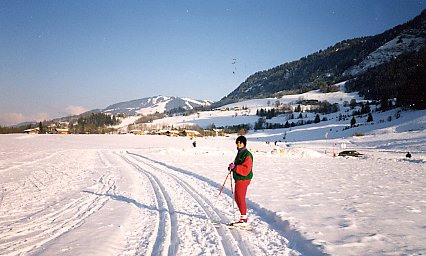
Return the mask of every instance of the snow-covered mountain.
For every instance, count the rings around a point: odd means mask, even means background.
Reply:
[[[311,54],[298,60],[285,63],[267,70],[259,71],[250,76],[233,91],[214,105],[216,107],[248,99],[271,97],[281,93],[305,92],[319,88],[323,85],[353,79],[368,73],[382,64],[397,63],[399,56],[417,53],[421,52],[425,47],[426,27],[426,9],[421,14],[410,21],[376,35],[345,40],[327,48]],[[417,62],[409,62],[401,67],[396,65],[395,72],[407,73],[404,68],[412,68],[419,69]],[[395,98],[395,95],[388,95],[379,90],[371,99],[390,98]],[[414,76],[410,74],[409,79]]]
[[[426,23],[421,28],[415,29],[409,29],[404,31],[399,35],[368,55],[362,62],[358,64],[353,66],[347,70],[342,74],[345,76],[357,76],[365,72],[369,69],[390,61],[395,58],[404,53],[416,51],[420,50],[425,44],[426,28]]]
[[[359,111],[361,107],[357,106],[353,109],[347,104],[354,100],[359,103],[368,102],[357,93],[344,92],[344,83],[335,84],[341,91],[326,93],[321,93],[318,89],[301,94],[293,95],[287,95],[277,98],[267,98],[251,99],[226,105],[220,108],[209,111],[203,111],[187,115],[177,115],[169,116],[146,123],[134,124],[139,117],[135,116],[123,118],[121,124],[113,128],[123,131],[128,131],[132,129],[139,129],[147,131],[162,129],[177,128],[197,126],[204,129],[222,128],[245,125],[250,127],[249,134],[259,136],[268,141],[278,141],[283,139],[285,133],[287,142],[321,140],[327,132],[329,139],[346,138],[358,134],[386,133],[390,129],[395,129],[399,131],[419,131],[425,129],[425,119],[423,118],[425,111],[401,111],[400,107],[383,112],[377,109],[381,106],[370,105],[373,121],[368,121],[367,114],[356,116],[357,127],[350,128],[350,121],[354,111]],[[261,117],[256,112],[262,109],[271,109],[277,106],[290,108],[294,111],[299,105],[303,111],[303,118],[299,117],[299,112],[292,114],[281,114],[265,120],[265,127],[277,124],[293,123],[297,125],[289,128],[263,129],[254,130],[253,128]],[[338,105],[339,111],[327,114],[320,114],[321,123],[307,123],[315,119],[316,113],[309,110],[317,106],[315,102],[325,102]],[[417,120],[415,126],[412,125],[413,120]],[[303,121],[305,125],[298,125]],[[307,103],[312,101],[314,105]]]
[[[190,110],[199,107],[209,106],[213,102],[206,100],[195,100],[188,98],[183,98],[171,96],[157,96],[153,97],[148,97],[114,104],[107,107],[100,112],[106,113],[119,114],[135,115],[140,114],[146,115],[151,114],[157,112],[161,113],[176,109],[183,108],[181,109]]]

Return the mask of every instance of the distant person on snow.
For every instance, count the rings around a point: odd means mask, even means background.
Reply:
[[[238,152],[234,162],[229,164],[228,170],[233,171],[233,177],[235,181],[235,201],[239,209],[240,213],[240,220],[237,222],[231,224],[237,226],[248,226],[247,222],[248,220],[247,216],[246,197],[247,188],[250,183],[253,176],[252,168],[253,162],[253,157],[246,147],[247,143],[247,139],[243,136],[239,136],[236,140],[236,143]]]
[[[408,151],[406,155],[407,158],[411,158],[411,155]]]

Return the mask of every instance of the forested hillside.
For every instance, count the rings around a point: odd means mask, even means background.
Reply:
[[[412,20],[402,25],[397,26],[378,35],[374,36],[345,40],[325,49],[304,57],[299,60],[286,63],[268,70],[258,72],[252,75],[236,89],[216,104],[214,105],[222,105],[239,101],[243,99],[270,97],[277,93],[289,94],[296,93],[300,93],[319,88],[325,85],[330,85],[339,82],[351,79],[364,73],[354,75],[349,72],[345,72],[369,58],[371,53],[382,47],[388,42],[397,38],[408,32],[421,39],[423,46],[424,44],[426,17],[426,9],[421,14]],[[408,53],[408,55],[417,49],[410,47],[413,41],[408,41],[406,46],[399,54]],[[386,87],[382,87],[383,91],[383,95],[377,95],[381,92],[376,90],[375,98],[380,98],[387,97],[388,93]],[[417,63],[408,60],[405,64],[414,66],[410,68],[421,71],[421,68],[417,68]],[[366,88],[371,83],[367,83],[362,86],[358,84],[356,86],[352,85],[351,89],[358,88]],[[398,58],[391,57],[389,62],[400,61]],[[395,63],[390,65],[397,69],[402,66]],[[366,74],[360,82],[373,76]],[[370,93],[364,93],[365,96],[370,97]],[[403,44],[405,42],[401,39],[399,43]],[[418,79],[410,76],[411,77],[406,79]],[[416,72],[407,72],[411,75]],[[401,47],[398,44],[394,47]],[[382,63],[376,63],[377,66]],[[399,73],[405,72],[401,70]],[[368,70],[365,73],[372,71]]]

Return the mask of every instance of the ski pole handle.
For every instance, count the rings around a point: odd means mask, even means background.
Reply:
[[[235,167],[235,164],[234,163],[230,163],[228,167],[228,171],[232,171]]]

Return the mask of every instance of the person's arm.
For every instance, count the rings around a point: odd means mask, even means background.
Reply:
[[[240,165],[236,165],[235,169],[236,173],[243,176],[247,176],[250,172],[252,168],[252,160],[250,156],[247,156],[243,163]]]

